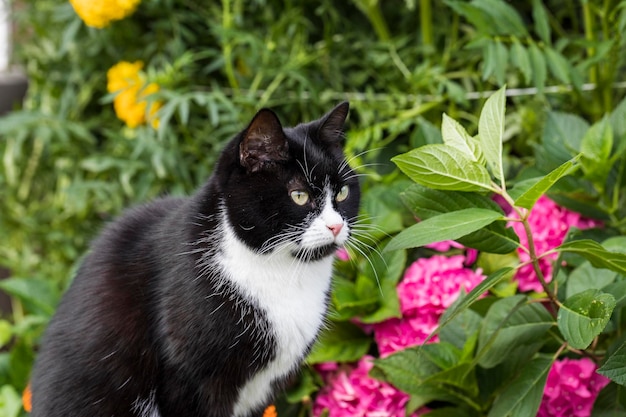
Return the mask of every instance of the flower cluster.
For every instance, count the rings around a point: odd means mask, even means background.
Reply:
[[[428,336],[437,327],[439,319],[443,313],[458,297],[461,290],[469,292],[485,278],[479,270],[475,271],[464,266],[466,258],[462,255],[449,256],[435,255],[429,258],[422,258],[413,263],[406,271],[403,280],[399,283],[397,289],[403,318],[393,319],[374,325],[374,336],[379,348],[381,356],[386,356],[398,350],[423,343]]]
[[[570,227],[575,227],[582,229],[598,226],[598,222],[584,218],[578,213],[573,212],[561,207],[543,195],[533,207],[528,220],[530,225],[536,252],[539,256],[560,245],[566,236]],[[520,292],[528,291],[543,292],[542,287],[531,264],[528,263],[519,268],[515,276],[518,282]],[[550,282],[552,278],[552,264],[558,255],[554,253],[539,258],[539,265],[546,282]],[[512,221],[511,225],[519,237],[522,246],[528,249],[528,241],[521,222]],[[520,261],[524,263],[530,260],[528,252],[521,248],[518,250]],[[510,213],[510,217],[516,217],[516,213]]]
[[[314,416],[321,416],[325,409],[329,411],[329,417],[351,417],[355,416],[370,417],[405,417],[405,406],[409,399],[409,396],[390,385],[372,378],[368,374],[373,366],[372,357],[366,355],[358,363],[354,369],[348,371],[344,370],[335,370],[335,372],[328,372],[328,382],[317,395],[313,411]],[[415,412],[412,416],[420,415]]]
[[[110,68],[107,73],[107,90],[111,93],[116,93],[114,100],[114,109],[117,117],[125,122],[129,127],[134,128],[149,121],[153,128],[157,128],[159,121],[154,115],[162,105],[158,101],[147,102],[148,96],[159,91],[159,86],[155,83],[147,83],[145,77],[141,71],[143,64],[140,60],[133,63],[122,61]],[[146,111],[148,108],[148,116],[146,117]]]
[[[133,13],[141,0],[69,0],[78,16],[89,26],[96,28],[103,28],[107,26],[113,21],[123,19]]]
[[[397,289],[401,307],[402,318],[389,320],[373,325],[374,335],[381,356],[386,356],[398,350],[423,343],[428,335],[437,327],[438,321],[445,310],[456,300],[462,289],[469,291],[485,278],[480,271],[474,271],[464,266],[466,259],[463,255],[449,256],[435,255],[429,258],[418,259],[406,270],[402,281],[398,284]],[[380,417],[405,417],[405,404],[410,397],[388,384],[372,378],[367,374],[372,367],[371,357],[367,356],[361,359],[354,369],[337,369],[336,364],[326,364],[324,368],[327,382],[316,398],[314,406],[314,415],[319,416],[326,409],[331,417],[363,416]],[[421,415],[420,410],[412,415]],[[328,373],[329,365],[333,371]]]
[[[600,390],[609,383],[609,379],[596,373],[596,365],[589,358],[575,359],[565,358],[554,363],[549,373],[544,391],[541,405],[537,417],[590,417],[594,402]]]

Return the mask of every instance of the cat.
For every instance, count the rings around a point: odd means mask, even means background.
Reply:
[[[209,180],[191,198],[165,198],[131,210],[109,225],[95,240],[45,332],[32,375],[32,417],[236,417],[259,416],[300,367],[322,327],[329,300],[334,253],[348,242],[358,214],[360,195],[358,179],[342,154],[343,131],[350,104],[344,101],[318,120],[284,129],[276,114],[268,109],[259,110],[247,127],[226,145]]]

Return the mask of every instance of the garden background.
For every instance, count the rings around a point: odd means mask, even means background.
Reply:
[[[29,90],[22,107],[0,118],[0,268],[9,276],[0,283],[11,304],[0,321],[0,416],[26,416],[21,403],[39,338],[91,239],[125,208],[161,195],[187,195],[206,180],[222,145],[262,107],[272,107],[287,125],[317,118],[341,100],[351,101],[346,151],[362,177],[363,200],[357,240],[337,263],[329,326],[289,391],[276,403],[279,416],[426,415],[432,416],[626,416],[626,324],[626,137],[625,66],[626,2],[613,0],[475,1],[281,0],[117,0],[113,1],[13,0],[14,60],[28,74]]]

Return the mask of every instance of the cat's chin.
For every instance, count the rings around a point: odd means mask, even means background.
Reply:
[[[301,261],[306,262],[313,262],[321,260],[328,257],[333,256],[339,247],[334,243],[312,249],[308,248],[301,248],[295,251],[292,251],[292,256]]]

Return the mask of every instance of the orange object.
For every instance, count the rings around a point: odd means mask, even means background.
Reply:
[[[275,417],[279,416],[277,414],[276,407],[273,405],[271,405],[267,407],[264,412],[263,417]]]
[[[22,401],[23,407],[27,412],[31,412],[32,408],[32,394],[31,390],[30,383],[29,383],[23,392],[22,397]]]

